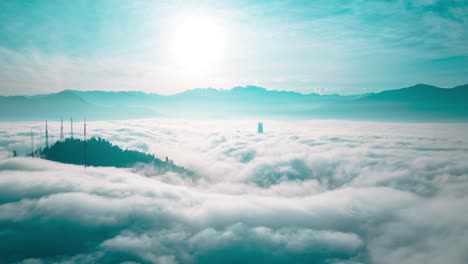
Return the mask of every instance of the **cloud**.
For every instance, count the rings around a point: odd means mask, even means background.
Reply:
[[[295,122],[265,121],[265,134],[257,136],[255,121],[189,121],[160,119],[127,121],[88,122],[89,134],[109,138],[121,147],[151,152],[160,158],[167,155],[177,163],[195,171],[197,177],[190,179],[173,173],[163,174],[152,168],[143,166],[127,169],[103,167],[82,167],[29,158],[6,158],[13,149],[18,149],[22,155],[28,150],[30,126],[39,132],[42,124],[35,122],[1,123],[0,144],[3,157],[0,163],[0,262],[47,263],[64,262],[97,263],[240,263],[311,263],[465,263],[468,257],[464,249],[468,246],[466,218],[463,213],[468,201],[468,150],[465,124],[410,124],[333,121],[307,121]],[[50,134],[59,132],[59,122],[49,122]],[[43,142],[37,132],[36,144]],[[113,136],[119,128],[119,136]]]

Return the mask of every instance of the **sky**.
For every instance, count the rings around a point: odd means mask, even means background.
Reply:
[[[468,141],[467,123],[451,124],[374,123],[342,121],[313,121],[289,122],[264,120],[264,135],[256,134],[257,123],[253,121],[205,121],[159,119],[87,122],[88,136],[100,136],[121,147],[152,153],[161,159],[167,156],[177,164],[194,171],[195,178],[171,172],[161,174],[155,167],[140,165],[125,169],[106,167],[84,167],[23,156],[30,148],[30,129],[33,128],[35,147],[45,146],[44,122],[0,123],[0,243],[0,262],[32,264],[63,263],[260,263],[314,263],[341,264],[388,263],[465,264],[468,259],[468,216],[465,212],[468,201]],[[49,135],[57,140],[60,130],[60,122],[49,122]],[[21,157],[11,158],[12,150],[17,150]],[[81,130],[76,129],[75,138],[82,138]]]
[[[174,94],[188,89],[210,87],[226,89],[241,85],[256,85],[272,89],[324,93],[354,94],[406,87],[419,83],[426,83],[443,87],[450,87],[468,83],[468,2],[464,0],[366,1],[158,1],[47,1],[11,1],[1,0],[0,7],[0,95],[37,94],[71,89],[88,90],[137,90],[151,93]]]

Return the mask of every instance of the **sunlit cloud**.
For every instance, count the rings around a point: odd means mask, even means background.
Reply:
[[[71,261],[84,263],[133,261],[143,263],[216,263],[229,257],[232,262],[257,263],[260,258],[269,262],[368,263],[439,263],[447,260],[451,263],[463,263],[466,258],[466,218],[462,213],[467,201],[468,148],[464,124],[414,124],[313,121],[292,122],[264,121],[265,135],[255,134],[256,123],[249,121],[193,121],[156,119],[152,120],[89,122],[89,134],[106,138],[119,146],[171,157],[176,162],[194,171],[198,177],[191,179],[173,173],[161,174],[146,167],[137,167],[128,169],[84,167],[28,158],[4,158],[0,161],[0,224],[3,228],[1,254],[3,261],[39,261],[50,262]],[[4,123],[0,129],[1,155],[5,157],[14,149],[24,153],[30,148],[28,130],[31,126],[36,132],[36,144],[42,144],[41,123],[35,122]],[[49,122],[51,136],[59,131],[59,122]],[[46,235],[55,237],[35,246],[30,246]],[[15,248],[22,248],[21,252],[13,254]]]

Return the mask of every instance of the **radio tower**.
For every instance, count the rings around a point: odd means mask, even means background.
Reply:
[[[49,146],[48,135],[48,128],[47,119],[46,121],[46,129],[45,133],[46,139],[46,148],[50,147]]]
[[[63,134],[63,119],[61,116],[61,127],[60,136],[60,140],[63,140],[64,135]]]
[[[87,165],[87,158],[86,143],[87,145],[86,138],[86,118],[84,118],[84,165],[86,169]]]
[[[71,124],[71,139],[73,139],[73,120],[74,119],[70,118]]]
[[[31,156],[34,157],[34,148],[33,135],[33,131],[31,127]]]

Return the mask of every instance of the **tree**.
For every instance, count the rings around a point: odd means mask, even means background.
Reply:
[[[18,155],[17,151],[15,150],[13,150],[13,157],[17,157]]]

